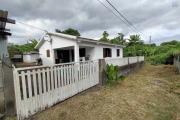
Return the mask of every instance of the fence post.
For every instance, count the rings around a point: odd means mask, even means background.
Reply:
[[[106,68],[106,64],[105,59],[99,59],[99,85],[101,85],[101,86],[105,84],[106,80],[106,73],[105,72]]]
[[[16,111],[15,104],[15,98],[14,83],[13,73],[13,69],[10,59],[7,57],[3,59],[2,67],[3,69],[4,89],[5,106],[6,115],[15,115]]]
[[[1,59],[0,61],[0,113],[3,113],[5,112],[5,106],[4,103],[5,105],[4,100],[4,91],[3,78],[2,65]],[[0,120],[1,118],[1,114],[0,115]]]

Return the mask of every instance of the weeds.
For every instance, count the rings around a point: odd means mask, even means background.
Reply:
[[[119,81],[124,80],[125,77],[119,74],[120,72],[118,66],[115,66],[111,64],[112,65],[107,65],[106,68],[106,73],[107,79],[106,83],[107,85],[111,85],[115,84]]]

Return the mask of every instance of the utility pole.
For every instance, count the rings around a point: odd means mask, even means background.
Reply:
[[[149,36],[149,43],[150,45],[152,41],[152,37],[150,36]]]
[[[7,36],[11,36],[10,29],[6,29],[6,23],[8,23],[15,24],[15,20],[14,20],[7,18],[8,14],[8,12],[6,11],[0,10],[0,90],[1,98],[4,98],[4,113],[6,113],[6,115],[11,115],[15,114],[15,107],[14,90],[13,73],[11,61],[10,61],[8,52],[7,47],[8,42],[7,41]],[[0,115],[0,117],[2,116],[4,115]],[[4,97],[2,95],[3,93]]]
[[[10,23],[15,24],[15,20],[14,20],[7,18],[8,14],[8,13],[9,12],[0,10],[0,59],[2,60],[3,58],[8,56],[7,45],[7,36],[11,36],[10,29],[6,29],[5,26],[6,28],[6,23]]]

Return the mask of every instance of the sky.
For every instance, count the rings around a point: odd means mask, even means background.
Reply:
[[[110,39],[118,35],[117,33],[124,33],[127,39],[131,34],[140,34],[145,43],[149,43],[149,36],[151,36],[152,42],[158,44],[162,42],[175,39],[180,40],[180,0],[116,0],[110,0],[110,2],[138,29],[135,31],[129,26],[125,24],[111,12],[96,0],[0,0],[0,9],[9,11],[9,17],[16,20],[16,25],[8,24],[7,27],[11,29],[12,35],[9,39],[9,42],[20,44],[27,43],[27,41],[34,38],[39,39],[44,35],[44,31],[35,28],[35,27],[52,32],[57,28],[63,30],[69,28],[73,28],[79,30],[81,34],[81,36],[95,39],[99,39],[104,31],[108,31]],[[105,0],[99,0],[111,9],[113,10],[108,4]],[[32,25],[31,27],[21,23]]]

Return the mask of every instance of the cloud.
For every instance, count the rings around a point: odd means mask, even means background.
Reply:
[[[108,31],[110,33],[110,37],[114,37],[117,33],[121,32],[125,34],[125,35],[134,34],[134,31],[117,18],[96,0],[67,0],[6,0],[1,0],[0,7],[1,8],[9,11],[9,17],[13,18],[18,21],[16,25],[8,25],[14,35],[15,36],[10,37],[10,42],[20,43],[24,43],[29,39],[34,38],[38,39],[44,33],[41,31],[18,23],[19,20],[25,23],[45,29],[49,31],[54,31],[55,28],[61,29],[65,29],[71,27],[79,30],[84,37],[99,38],[104,30]],[[135,2],[134,0],[118,1],[120,0],[111,0],[112,3],[127,17],[140,32],[143,39],[147,42],[150,35],[155,39],[154,41],[160,40],[167,38],[170,40],[174,38],[173,36],[176,36],[176,39],[180,39],[178,36],[180,29],[177,27],[180,26],[180,17],[179,13],[180,9],[180,2],[176,0],[158,0],[154,1],[150,0],[139,0]],[[107,2],[104,0],[100,0],[105,4],[108,6]],[[21,36],[19,38],[16,36]],[[24,39],[22,36],[25,36]]]

